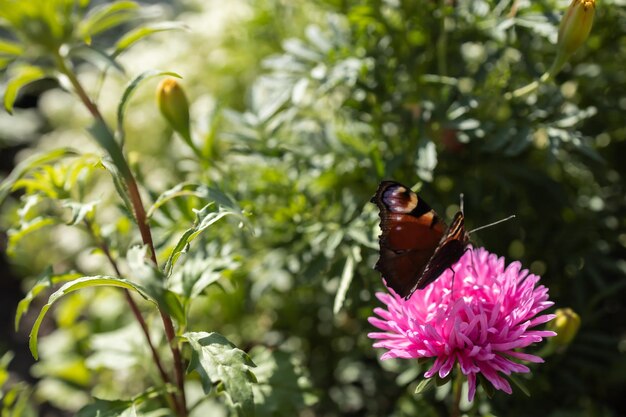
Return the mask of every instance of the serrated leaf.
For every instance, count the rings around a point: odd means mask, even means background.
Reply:
[[[220,205],[217,206],[217,212],[213,207],[217,204],[210,202],[199,210],[193,210],[196,214],[196,218],[191,228],[187,229],[179,239],[167,260],[164,269],[165,275],[169,276],[173,268],[181,254],[186,251],[189,244],[204,231],[219,220],[229,215],[239,217],[242,221],[246,220],[240,210],[235,211],[231,208]]]
[[[433,387],[434,387],[434,378],[428,378],[426,379],[422,379],[418,384],[415,390],[415,394],[421,394],[425,392],[429,389]]]
[[[125,279],[116,277],[100,275],[98,276],[84,276],[69,282],[65,284],[50,296],[47,303],[41,309],[34,323],[29,336],[29,348],[34,358],[38,360],[38,332],[42,322],[47,312],[54,303],[63,296],[78,290],[91,287],[106,286],[118,287],[137,292],[143,297],[155,303],[156,305],[156,300],[152,299],[142,287]]]
[[[135,77],[126,87],[118,105],[117,112],[117,129],[120,141],[120,143],[124,144],[124,119],[126,108],[133,94],[142,82],[157,76],[170,76],[178,78],[182,78],[181,76],[173,72],[154,70],[148,70]]]
[[[4,94],[4,107],[8,113],[12,113],[14,104],[21,89],[25,86],[31,83],[44,78],[48,75],[41,67],[25,65],[15,69],[13,72],[11,77],[6,86]]]
[[[210,393],[214,385],[218,384],[217,391],[226,393],[233,407],[240,411],[241,416],[254,416],[255,414],[252,384],[257,382],[255,377],[250,368],[256,366],[245,352],[237,348],[223,336],[217,333],[197,332],[188,332],[182,336],[189,342],[192,349],[192,355],[187,372],[196,371],[200,376],[205,394]]]
[[[177,30],[186,29],[185,25],[178,22],[160,22],[155,24],[151,24],[137,28],[128,32],[124,35],[116,42],[114,51],[112,55],[117,56],[133,45],[133,44],[146,37],[159,32]]]
[[[78,30],[79,36],[84,39],[86,43],[91,43],[91,38],[96,35],[103,32],[125,23],[139,16],[139,5],[131,1],[119,1],[112,3],[106,3],[92,9],[83,19],[80,23]]]
[[[186,259],[184,263],[168,278],[168,288],[181,295],[188,300],[193,300],[205,290],[210,285],[215,282],[223,275],[224,271],[233,270],[240,264],[232,258],[229,253],[225,253],[213,248],[218,245],[209,245],[208,253],[204,251],[191,258]]]
[[[48,267],[38,278],[35,284],[18,304],[16,311],[15,322],[14,321],[16,331],[18,330],[21,319],[23,315],[28,309],[33,299],[42,291],[59,283],[73,280],[81,277],[83,275],[76,273],[54,274],[51,267]]]

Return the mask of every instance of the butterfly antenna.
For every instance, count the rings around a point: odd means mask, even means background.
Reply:
[[[501,223],[507,221],[516,217],[515,215],[512,215],[508,217],[489,224],[484,225],[469,231],[468,234],[474,233],[475,232]]]
[[[464,215],[464,194],[462,193],[460,193],[460,210]]]

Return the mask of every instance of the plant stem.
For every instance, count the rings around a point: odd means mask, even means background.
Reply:
[[[143,332],[152,354],[153,360],[157,367],[160,376],[165,385],[170,384],[170,379],[165,371],[158,353],[152,341],[147,324],[131,294],[127,289],[123,289],[126,300],[130,307]],[[93,224],[86,218],[84,222],[90,234],[95,241],[97,245],[104,253],[115,272],[117,276],[121,277],[122,275],[117,263],[113,257],[106,242],[97,232]],[[179,407],[176,397],[172,393],[168,393],[168,400],[170,407],[175,408]]]
[[[148,246],[151,253],[151,259],[157,267],[158,265],[156,255],[150,228],[147,222],[145,209],[144,208],[136,181],[124,158],[123,163],[127,165],[121,168],[128,188],[136,219],[142,238],[143,243]],[[186,399],[183,374],[184,370],[182,360],[178,346],[175,339],[176,336],[173,323],[170,317],[166,314],[159,310],[164,327],[166,336],[174,359],[174,367],[176,382],[180,397],[177,410],[180,417],[187,417]],[[59,71],[68,78],[78,96],[93,117],[107,127],[107,125],[96,104],[91,100],[79,81],[75,74],[67,65],[61,54],[57,51],[54,57]]]
[[[535,91],[541,84],[546,82],[553,76],[549,70],[541,76],[539,80],[536,80],[524,86],[517,89],[512,92],[505,94],[505,99],[509,100],[515,98],[521,97]]]
[[[453,382],[453,401],[452,408],[450,413],[450,417],[461,417],[460,404],[462,391],[463,381],[463,374],[458,366],[456,370],[457,374],[455,379]]]

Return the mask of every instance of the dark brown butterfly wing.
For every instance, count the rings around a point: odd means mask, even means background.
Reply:
[[[469,237],[464,228],[464,216],[462,212],[457,212],[450,227],[448,228],[427,264],[425,269],[419,278],[414,289],[422,289],[435,280],[448,268],[458,261],[464,253],[465,249],[469,242]]]
[[[428,204],[407,187],[393,181],[383,181],[371,201],[377,204],[380,211],[380,225],[382,232],[379,237],[380,249],[380,257],[375,267],[376,270],[380,271],[388,286],[403,297],[409,297],[415,289],[444,235],[445,225]]]

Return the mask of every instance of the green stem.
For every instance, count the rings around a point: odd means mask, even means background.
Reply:
[[[453,383],[453,402],[450,414],[450,417],[460,417],[461,415],[460,406],[461,398],[463,383],[463,374],[458,366],[456,372],[456,377]]]
[[[517,89],[512,92],[505,94],[505,99],[510,100],[514,98],[518,98],[524,96],[533,92],[537,90],[540,85],[548,81],[553,77],[552,72],[548,71],[541,76],[539,80],[536,80],[524,86]]]
[[[115,142],[107,149],[114,160],[124,164],[119,167],[126,181],[130,198],[143,243],[149,247],[151,258],[155,265],[158,265],[150,228],[147,222],[146,214],[136,181],[119,146]],[[171,317],[159,310],[173,358],[175,375],[180,397],[176,408],[177,414],[181,417],[187,417],[186,397],[184,387],[184,369],[180,352],[177,342],[173,323]],[[91,100],[79,81],[75,73],[69,68],[61,54],[57,51],[54,57],[59,71],[68,78],[78,96],[93,117],[104,126],[108,127],[96,104]]]

